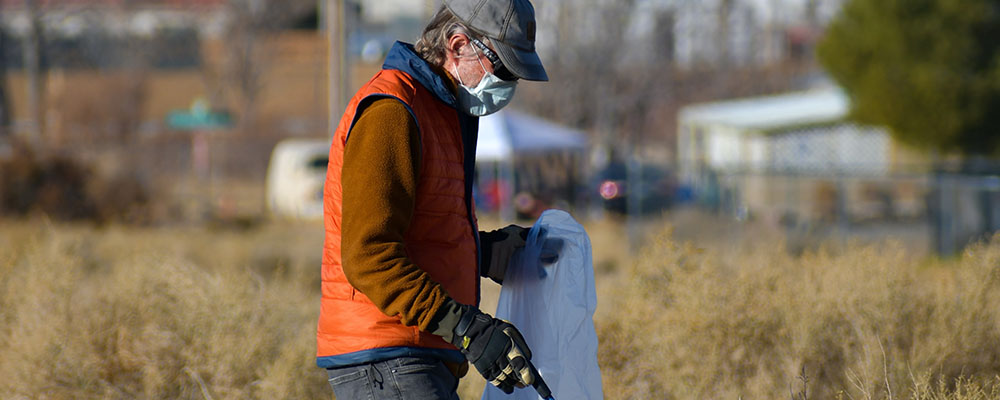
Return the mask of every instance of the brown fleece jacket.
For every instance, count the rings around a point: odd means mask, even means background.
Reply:
[[[413,218],[421,158],[420,132],[412,116],[403,103],[394,98],[377,99],[360,112],[360,116],[352,129],[345,149],[342,173],[342,239],[341,250],[345,275],[353,286],[367,296],[385,315],[399,315],[403,324],[443,336],[447,341],[451,341],[451,328],[456,325],[461,314],[460,305],[449,297],[442,287],[407,257],[402,239]],[[494,237],[481,231],[480,243],[484,260],[488,260]],[[448,72],[437,70],[454,91],[458,84]]]
[[[345,148],[342,176],[343,197],[342,202],[342,255],[344,272],[350,283],[369,298],[385,315],[399,315],[403,324],[427,330],[435,314],[448,298],[443,288],[406,256],[402,237],[413,219],[421,153],[419,131],[410,113],[400,101],[389,98],[376,100],[364,110],[352,130]]]

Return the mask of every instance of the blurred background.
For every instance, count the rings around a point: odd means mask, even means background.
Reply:
[[[533,0],[538,22],[537,46],[551,82],[521,82],[512,106],[481,120],[474,194],[483,230],[517,222],[526,226],[549,207],[569,210],[591,234],[601,308],[596,317],[607,398],[808,398],[889,398],[908,390],[914,399],[942,398],[964,387],[1000,398],[998,382],[971,379],[1000,374],[1000,253],[990,239],[1000,225],[1000,2],[993,0]],[[0,397],[105,398],[328,398],[321,372],[304,387],[293,379],[311,368],[322,237],[322,191],[332,130],[352,94],[375,73],[395,40],[413,43],[441,0],[0,0],[0,249],[0,289],[0,377]],[[483,381],[463,381],[462,398],[476,398]],[[500,289],[484,282],[487,307]],[[69,375],[51,365],[88,365]]]
[[[481,214],[531,219],[547,208],[565,208],[584,219],[618,218],[628,222],[632,244],[641,240],[643,226],[668,218],[708,220],[726,232],[752,225],[810,239],[895,237],[933,253],[950,254],[1000,228],[1000,184],[990,154],[995,121],[986,110],[996,105],[995,78],[989,77],[996,44],[983,42],[995,27],[939,28],[905,14],[916,6],[858,4],[853,15],[841,14],[841,0],[585,1],[540,0],[535,4],[539,22],[538,49],[552,78],[551,83],[523,83],[512,107],[483,121],[476,195]],[[0,210],[5,216],[41,213],[57,218],[152,224],[216,222],[251,224],[273,216],[318,219],[325,144],[350,95],[376,71],[395,40],[413,42],[440,1],[98,0],[4,0],[0,5],[0,169]],[[943,8],[939,20],[966,18],[976,24],[976,13]],[[937,51],[921,53],[922,34]],[[706,223],[678,223],[681,233]],[[840,30],[826,30],[841,15]],[[881,26],[890,22],[901,30],[894,33]]]

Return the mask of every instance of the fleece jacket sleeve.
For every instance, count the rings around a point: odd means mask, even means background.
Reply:
[[[434,317],[449,298],[445,290],[407,256],[402,240],[413,219],[421,153],[419,130],[412,116],[404,105],[396,99],[386,98],[376,100],[363,110],[349,136],[345,149],[342,176],[342,239],[341,248],[344,272],[350,284],[365,295],[386,315],[400,317],[403,324],[428,331]]]

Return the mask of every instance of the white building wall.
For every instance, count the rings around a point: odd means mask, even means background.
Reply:
[[[746,157],[744,153],[744,135],[740,132],[731,128],[725,127],[716,127],[705,133],[706,137],[707,164],[710,168],[725,171],[736,171],[744,167]]]
[[[769,146],[769,141],[767,137],[760,135],[750,135],[746,137],[748,151],[747,160],[747,167],[754,172],[758,172],[766,170],[770,163],[770,156],[771,152]]]

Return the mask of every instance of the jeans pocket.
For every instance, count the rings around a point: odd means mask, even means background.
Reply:
[[[368,372],[365,368],[353,367],[336,369],[328,369],[329,383],[337,399],[369,399],[373,398],[372,389],[368,377]]]

